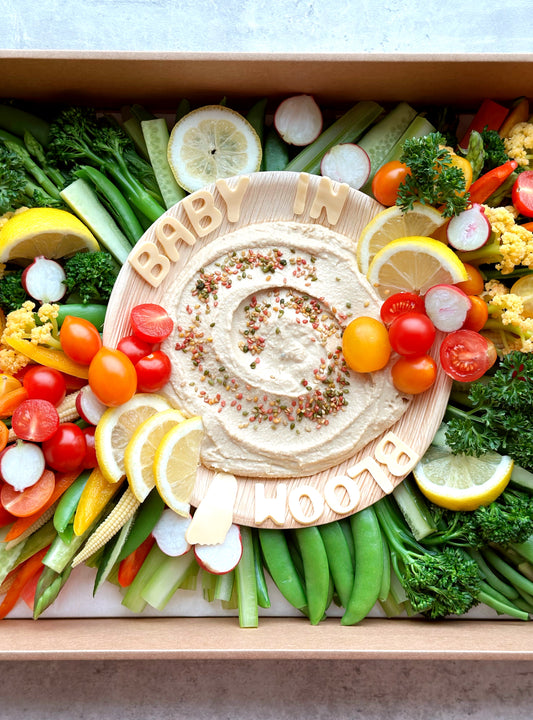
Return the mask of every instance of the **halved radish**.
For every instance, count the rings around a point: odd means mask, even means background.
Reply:
[[[108,408],[108,406],[101,402],[89,385],[85,385],[80,390],[76,397],[75,403],[77,411],[82,419],[86,422],[92,425],[97,425],[102,415]]]
[[[3,480],[19,492],[33,485],[39,480],[45,469],[45,461],[44,454],[40,446],[34,443],[26,442],[20,440],[4,452],[0,460],[0,473]]]
[[[59,263],[44,256],[37,256],[30,265],[27,266],[22,275],[21,280],[23,287],[30,296],[42,303],[54,303],[59,301],[65,295],[67,287],[65,283],[66,277],[63,268]]]
[[[371,169],[371,165],[369,157],[365,150],[358,145],[353,143],[342,143],[334,146],[327,151],[323,157],[321,163],[321,174],[339,182],[345,183],[356,190],[362,187],[368,179]]]
[[[183,555],[189,551],[191,546],[186,539],[186,533],[191,521],[191,516],[185,517],[179,515],[171,509],[167,508],[163,512],[155,526],[152,532],[154,538],[161,551],[167,555],[173,557],[177,557]]]
[[[471,207],[452,217],[447,226],[447,238],[450,245],[455,249],[459,251],[470,251],[478,249],[487,243],[491,234],[491,225],[485,213],[482,205],[478,203],[474,203]]]
[[[274,124],[277,131],[284,141],[291,145],[300,146],[308,145],[320,135],[323,124],[322,112],[312,96],[308,95],[299,95],[285,99],[278,107],[274,116]]]
[[[467,294],[457,287],[452,285],[441,284],[432,287],[427,291],[424,297],[424,301],[426,313],[433,323],[436,328],[444,332],[451,332],[460,329],[464,324],[468,311],[471,306],[471,302]]]
[[[224,574],[234,569],[238,563],[242,555],[242,543],[240,530],[239,526],[232,524],[223,542],[215,545],[204,545],[196,544],[194,547],[194,552],[199,565],[206,570],[214,574]]]

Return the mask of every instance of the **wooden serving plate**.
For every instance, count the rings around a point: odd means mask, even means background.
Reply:
[[[104,331],[104,344],[114,348],[122,336],[130,333],[129,316],[132,306],[148,302],[164,305],[165,295],[176,273],[180,272],[191,256],[207,244],[238,229],[254,224],[275,221],[284,221],[319,224],[353,240],[355,245],[362,229],[383,207],[368,196],[318,176],[285,172],[264,172],[217,183],[193,194],[173,207],[143,235],[120,272],[109,303]],[[348,460],[328,470],[308,477],[271,479],[238,477],[237,497],[234,507],[234,521],[243,525],[287,528],[321,524],[349,515],[373,503],[400,483],[413,466],[417,458],[425,452],[441,422],[447,404],[451,380],[439,369],[436,382],[429,391],[414,397],[400,420]],[[214,474],[212,470],[200,466],[191,502],[194,507],[202,500]],[[169,221],[172,227],[184,228],[188,242],[180,240],[170,250],[161,243],[161,230]],[[397,440],[410,450],[399,458],[401,469],[392,473],[383,455],[395,449]],[[355,506],[349,488],[341,480],[351,473],[352,486],[356,484],[359,497]],[[229,200],[228,192],[244,188],[241,199],[236,204]],[[154,253],[161,253],[161,264],[151,265]],[[277,511],[267,503],[270,498],[278,498]],[[354,475],[353,466],[364,468]],[[385,436],[391,438],[392,444],[385,443]]]

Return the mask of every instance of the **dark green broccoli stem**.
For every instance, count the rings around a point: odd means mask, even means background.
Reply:
[[[0,127],[17,136],[22,138],[25,132],[30,132],[45,148],[48,144],[50,126],[48,122],[28,112],[9,105],[0,104]]]
[[[533,273],[533,268],[529,267],[516,267],[510,272],[505,274],[490,265],[482,268],[479,268],[485,280],[490,280],[495,279],[505,281],[509,279],[513,279],[529,275]]]
[[[528,613],[522,610],[508,600],[505,596],[498,592],[487,583],[485,581],[481,581],[481,588],[478,594],[479,601],[493,609],[499,614],[504,614],[522,620],[528,620],[529,616]]]

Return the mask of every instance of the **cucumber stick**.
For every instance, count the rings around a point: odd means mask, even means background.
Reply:
[[[385,159],[385,162],[394,161],[399,161],[402,155],[404,142],[408,139],[422,137],[431,133],[435,132],[435,127],[422,115],[417,115],[404,132]]]
[[[171,207],[185,197],[186,193],[177,183],[174,176],[167,159],[167,151],[169,140],[169,133],[166,121],[163,117],[150,120],[142,120],[141,126],[148,153],[165,205],[167,209]]]

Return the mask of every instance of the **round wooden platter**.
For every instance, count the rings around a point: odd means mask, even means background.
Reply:
[[[109,303],[104,330],[104,344],[114,348],[121,337],[131,332],[129,317],[132,307],[140,303],[152,302],[164,305],[165,294],[172,280],[192,255],[209,243],[240,228],[253,224],[274,221],[285,221],[320,224],[352,239],[355,245],[362,229],[383,207],[366,195],[319,176],[285,172],[265,172],[230,179],[194,193],[173,207],[146,231],[120,272]],[[412,466],[405,455],[405,471],[391,473],[386,463],[376,461],[376,451],[389,431],[412,451],[411,459],[424,453],[439,427],[447,404],[451,381],[439,368],[436,382],[430,390],[413,398],[407,410],[398,422],[347,461],[326,471],[309,477],[268,479],[237,477],[237,498],[233,510],[234,522],[251,526],[292,528],[310,524],[318,525],[349,515],[373,503],[401,482]],[[156,248],[165,256],[157,232],[168,219],[175,220],[192,234],[193,244],[178,241],[179,258],[173,257],[161,276],[148,282],[134,267],[133,257],[145,259],[144,248]],[[360,494],[357,506],[348,508],[349,494],[335,479],[344,477],[359,463],[367,464],[370,469],[359,472],[355,480]],[[202,499],[214,475],[212,470],[200,466],[191,502],[195,508]],[[261,496],[278,499],[278,512],[266,516],[257,506],[259,485]],[[228,189],[235,189],[246,186],[238,211],[230,211],[231,203],[227,202]],[[336,499],[334,511],[325,499],[333,486]],[[376,480],[378,475],[387,479],[390,485],[384,489]],[[295,503],[300,505],[297,520],[291,509]],[[342,203],[333,196],[340,192],[347,195]],[[284,503],[285,511],[281,518],[279,503]],[[206,217],[200,220],[203,211]]]

